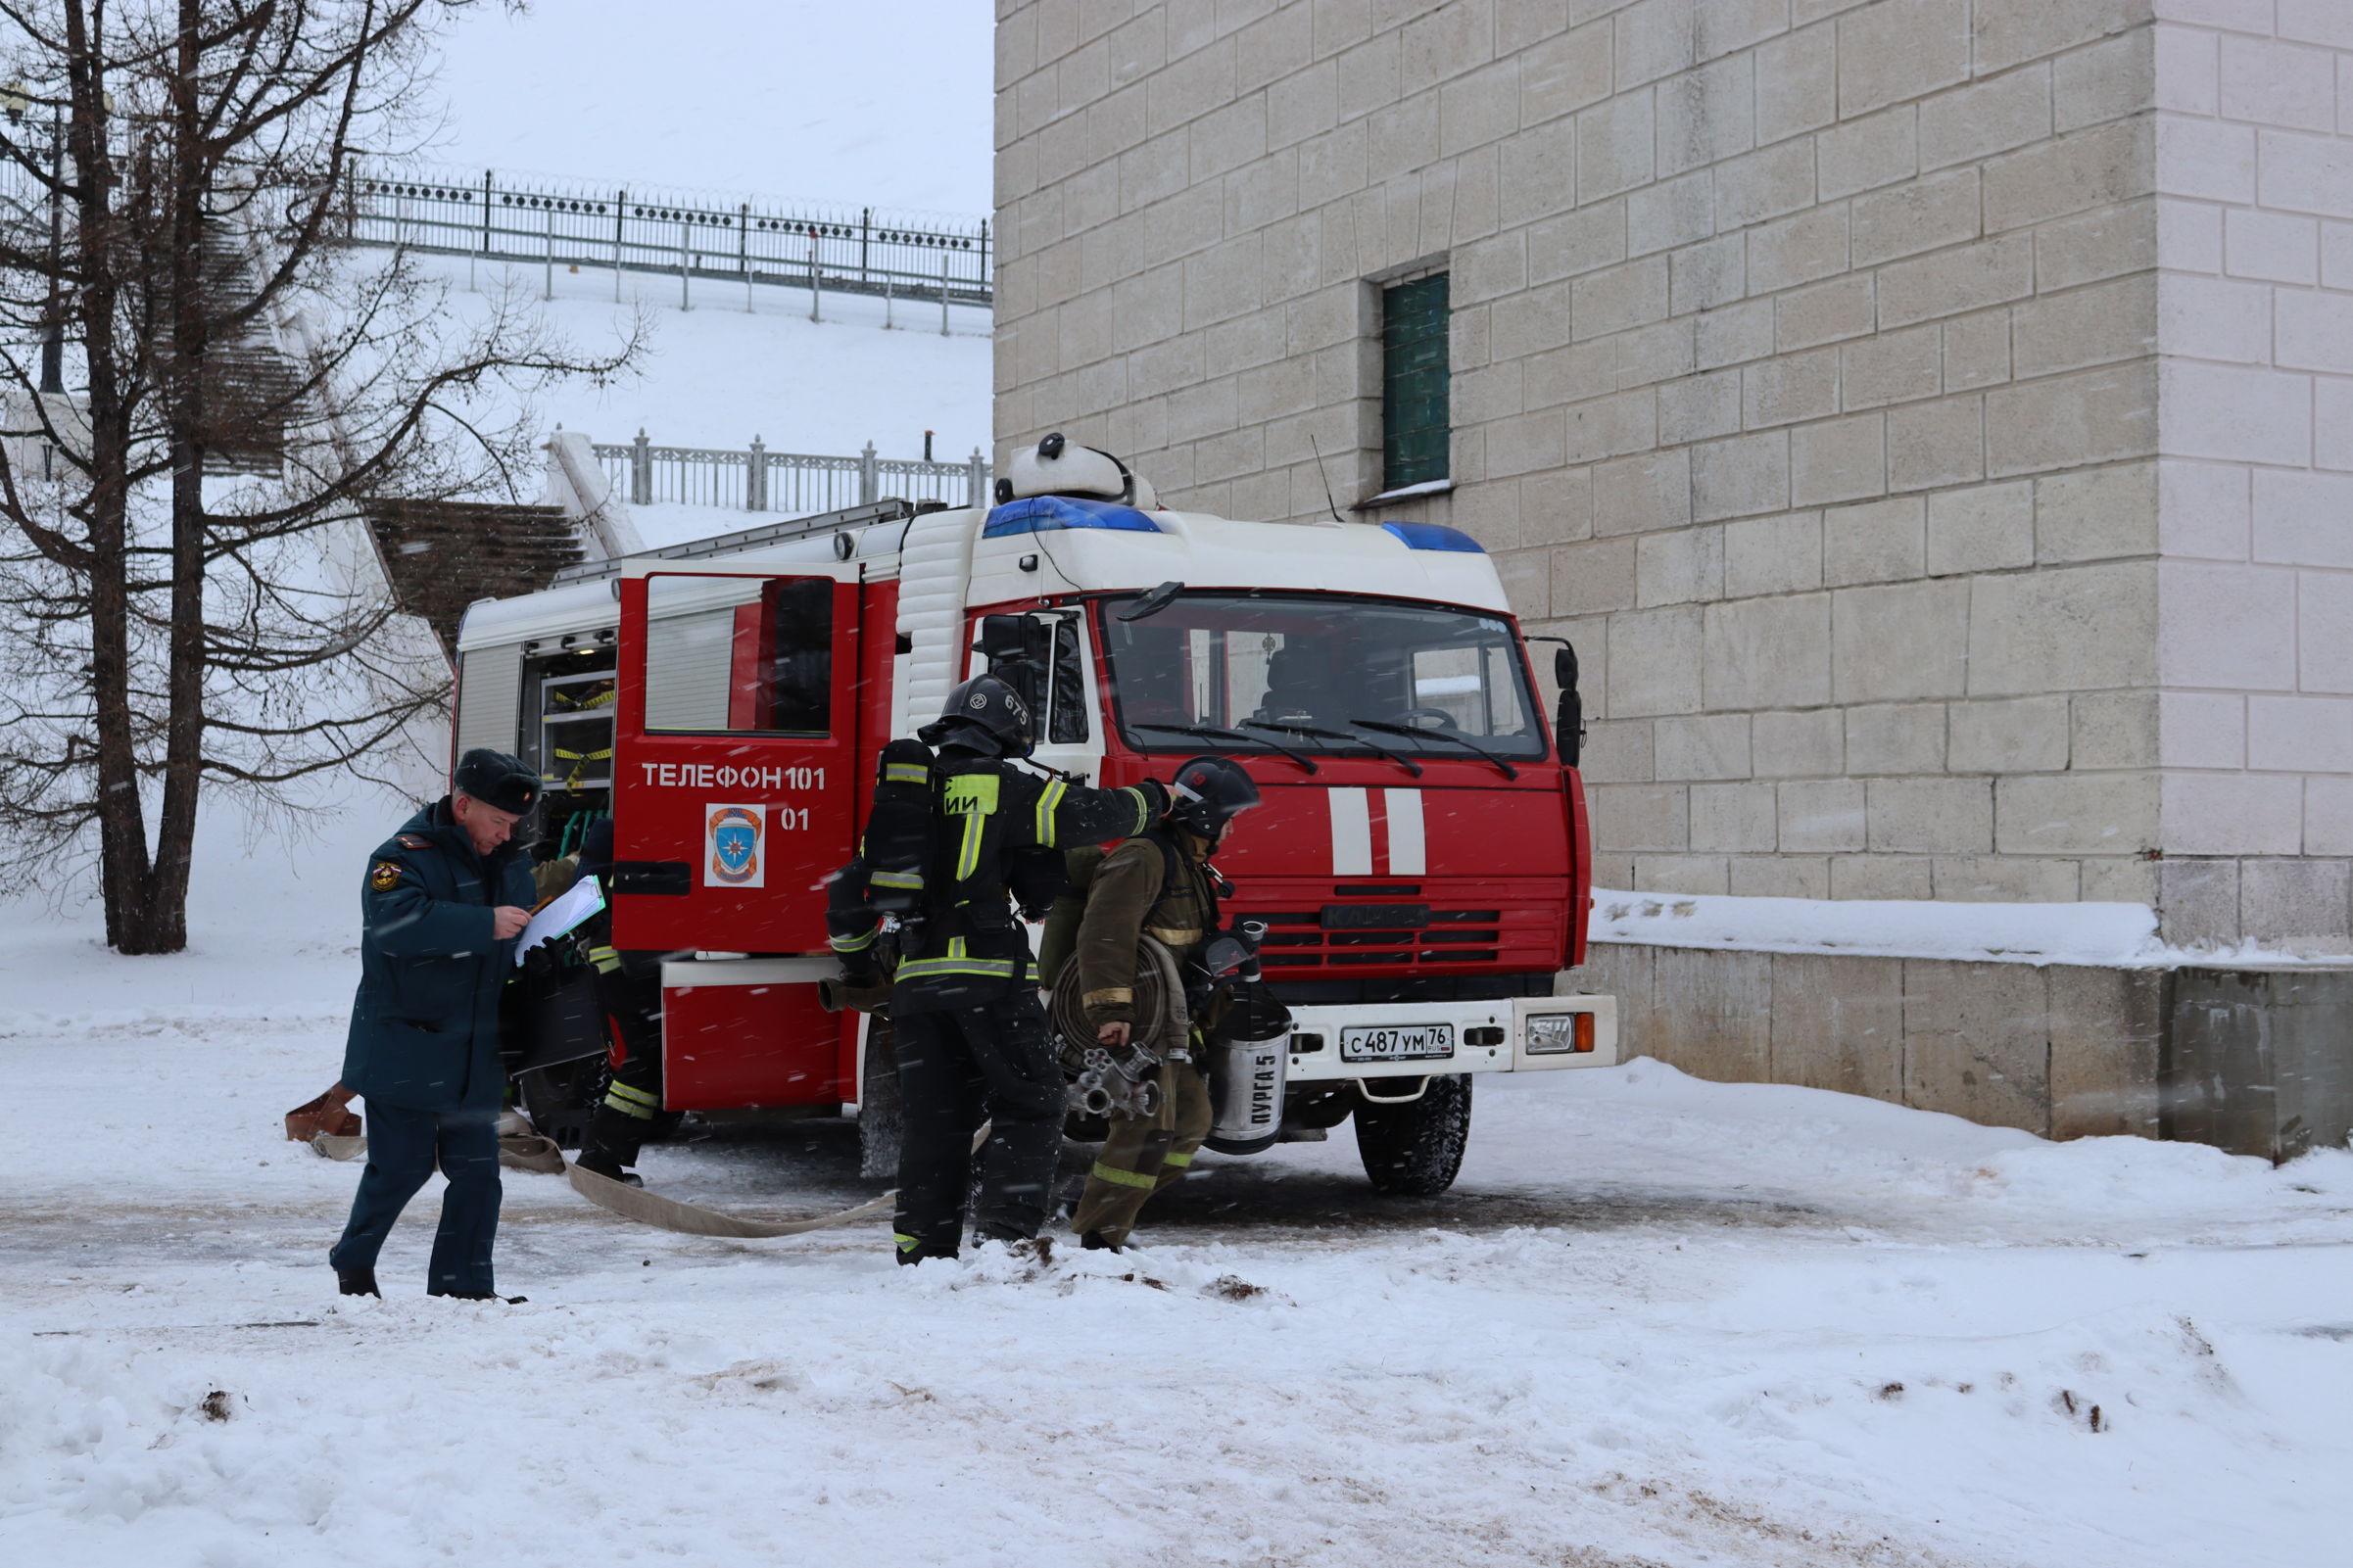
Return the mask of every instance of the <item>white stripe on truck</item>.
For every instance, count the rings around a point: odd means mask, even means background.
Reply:
[[[1397,877],[1419,877],[1425,874],[1426,858],[1421,790],[1415,788],[1389,788],[1384,791],[1387,832],[1388,864],[1385,874]]]
[[[1368,875],[1371,874],[1371,841],[1369,797],[1366,788],[1336,787],[1325,790],[1330,812],[1333,874],[1337,876]]]

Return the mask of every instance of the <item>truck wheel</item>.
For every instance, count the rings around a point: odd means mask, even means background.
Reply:
[[[1442,1193],[1455,1182],[1465,1153],[1471,1119],[1472,1086],[1468,1075],[1431,1076],[1421,1097],[1410,1103],[1383,1105],[1360,1100],[1354,1112],[1360,1155],[1365,1169],[1375,1189],[1389,1195],[1426,1197]]]
[[[897,1173],[903,1130],[900,1092],[896,1075],[894,1036],[888,1020],[875,1016],[869,1019],[858,1117],[861,1177],[891,1180]]]

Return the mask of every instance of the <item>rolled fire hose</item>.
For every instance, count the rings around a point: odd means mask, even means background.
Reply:
[[[1177,963],[1172,952],[1159,940],[1144,934],[1137,941],[1138,955],[1132,1001],[1135,1023],[1130,1036],[1129,1048],[1147,1053],[1157,1064],[1188,1044],[1192,1027]],[[1066,1074],[1075,1080],[1086,1069],[1085,1055],[1097,1047],[1096,1028],[1087,1022],[1074,956],[1060,971],[1052,994],[1051,1019],[1059,1039],[1059,1057]]]

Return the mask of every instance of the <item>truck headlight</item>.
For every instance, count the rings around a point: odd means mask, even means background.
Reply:
[[[1588,1053],[1595,1049],[1595,1015],[1589,1012],[1527,1016],[1525,1020],[1524,1051],[1530,1055]]]

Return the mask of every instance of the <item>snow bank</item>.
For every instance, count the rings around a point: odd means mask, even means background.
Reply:
[[[648,333],[646,353],[633,370],[601,390],[583,381],[540,396],[534,408],[543,426],[585,433],[599,444],[626,444],[643,428],[654,445],[744,450],[756,435],[770,451],[854,456],[871,441],[884,458],[920,458],[925,429],[933,430],[935,460],[957,462],[991,446],[989,314],[976,308],[951,307],[952,336],[940,336],[938,309],[901,303],[890,309],[898,327],[887,330],[885,301],[827,293],[821,321],[810,321],[807,290],[761,285],[747,293],[743,286],[694,280],[695,309],[681,310],[677,279],[624,272],[618,303],[610,270],[555,271],[552,299],[544,299],[542,270],[426,256],[419,267],[448,283],[448,309],[461,321],[487,316],[497,294],[510,290],[583,353],[610,353],[641,317]],[[712,534],[759,520],[750,514],[714,506],[694,508],[717,519]]]
[[[2122,967],[2163,967],[2186,964],[2260,965],[2337,964],[2353,962],[2349,955],[2295,956],[2246,944],[2220,950],[2186,950],[2159,942],[2154,912],[2145,904],[2095,902],[2062,903],[1940,902],[1903,900],[1841,900],[1639,893],[1597,888],[1589,937],[1596,941],[1756,951]]]

